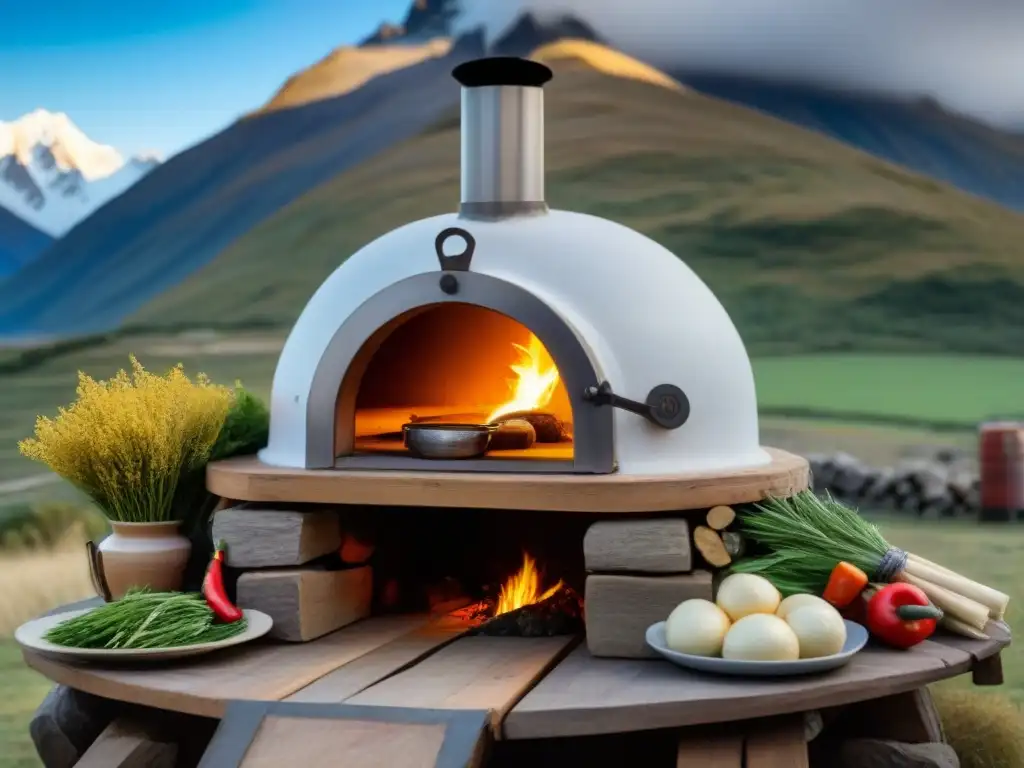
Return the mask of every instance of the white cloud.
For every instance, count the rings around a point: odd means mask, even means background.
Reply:
[[[1024,126],[1024,0],[463,0],[462,31],[483,25],[491,35],[498,34],[527,9],[541,18],[571,13],[591,24],[604,38],[622,50],[661,67],[795,79],[836,87],[864,89],[896,94],[933,96],[949,107],[997,124]]]

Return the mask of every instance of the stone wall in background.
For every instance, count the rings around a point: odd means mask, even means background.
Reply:
[[[893,467],[878,468],[869,466],[854,457],[844,453],[807,456],[813,475],[813,486],[816,492],[827,491],[837,499],[860,508],[884,511],[901,511],[924,517],[962,517],[977,516],[980,506],[980,482],[975,457],[952,450],[939,450],[932,455],[908,459]]]

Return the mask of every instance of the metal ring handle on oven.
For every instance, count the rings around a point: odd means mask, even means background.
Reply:
[[[435,249],[442,271],[468,271],[476,246],[475,238],[466,230],[456,227],[445,229],[438,234],[435,240]],[[444,253],[445,242],[452,237],[457,237],[463,240],[466,245],[464,251],[458,254],[448,255]]]

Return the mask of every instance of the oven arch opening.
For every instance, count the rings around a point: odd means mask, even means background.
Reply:
[[[316,368],[306,410],[307,468],[444,470],[449,471],[607,473],[615,471],[612,408],[595,406],[584,399],[584,390],[600,381],[594,364],[571,328],[542,300],[518,286],[487,275],[461,271],[456,292],[440,288],[442,273],[427,273],[404,279],[366,300],[335,332]],[[541,410],[571,424],[572,442],[568,445],[537,444],[537,452],[496,451],[477,459],[435,460],[416,458],[404,449],[394,430],[405,409],[419,416],[467,415],[489,413],[507,398],[509,382],[516,378],[508,364],[515,353],[512,343],[549,355],[560,378],[548,403]],[[414,380],[418,365],[425,378],[418,393]],[[462,366],[461,376],[443,369],[443,364]],[[476,399],[471,394],[472,387],[486,387]],[[441,369],[431,355],[443,357]]]

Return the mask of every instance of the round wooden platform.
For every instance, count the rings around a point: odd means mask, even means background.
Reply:
[[[577,637],[531,638],[463,636],[468,624],[457,613],[442,617],[398,616],[369,618],[307,644],[286,644],[264,641],[170,666],[128,668],[76,665],[25,651],[27,664],[52,680],[98,696],[207,717],[223,717],[230,701],[288,702],[327,706],[340,704],[436,711],[471,710],[485,713],[494,736],[510,740],[595,735],[745,720],[848,704],[904,692],[970,671],[1010,643],[1009,630],[1000,623],[989,624],[990,640],[978,641],[944,635],[904,652],[869,646],[844,668],[822,675],[782,679],[744,680],[691,673],[660,660],[618,660],[593,658]]]
[[[757,502],[769,496],[788,497],[809,487],[809,468],[806,459],[774,448],[765,448],[773,460],[767,465],[727,472],[640,476],[620,474],[598,475],[428,472],[393,470],[307,470],[270,467],[252,455],[211,464],[207,470],[207,485],[211,492],[224,498],[240,501],[275,502],[507,509],[574,512],[637,513],[707,508],[715,505]]]

